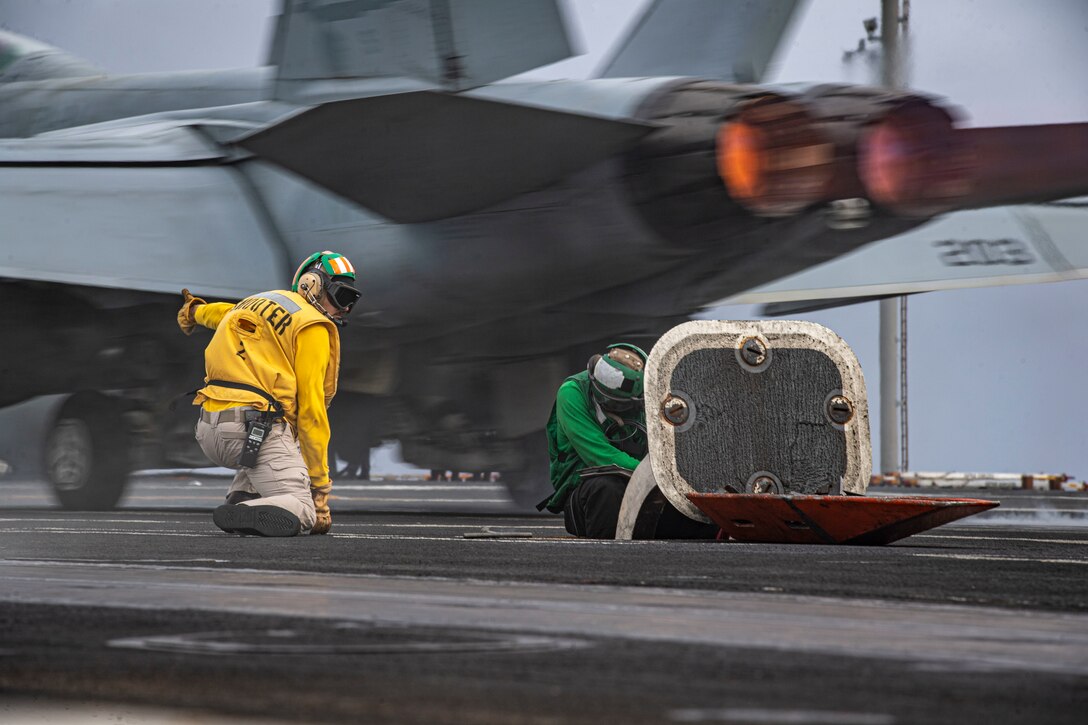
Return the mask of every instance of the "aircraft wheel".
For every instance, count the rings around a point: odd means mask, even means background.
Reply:
[[[64,403],[47,438],[44,453],[44,468],[57,499],[64,508],[78,510],[107,510],[113,508],[123,494],[129,471],[128,438],[121,407],[117,401],[99,393],[76,393]]]
[[[549,462],[547,454],[547,444],[543,431],[519,439],[522,456],[521,463],[516,469],[502,471],[500,479],[514,503],[527,510],[534,509],[544,498],[554,491],[549,479]]]

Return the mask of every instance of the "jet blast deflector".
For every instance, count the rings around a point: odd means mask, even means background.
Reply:
[[[750,495],[689,493],[689,499],[732,539],[745,542],[813,544],[884,545],[938,526],[997,507],[998,502],[979,499],[896,496],[821,496],[754,494]]]
[[[884,544],[995,507],[996,501],[926,497],[866,497],[871,467],[871,451],[865,386],[860,366],[848,345],[829,329],[811,322],[773,320],[769,321],[692,321],[673,328],[651,349],[646,368],[646,413],[649,454],[632,474],[620,511],[616,538],[654,538],[666,502],[693,520],[716,523],[725,535],[736,540],[775,543]]]

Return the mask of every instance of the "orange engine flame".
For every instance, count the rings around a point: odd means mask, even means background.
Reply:
[[[734,197],[751,200],[759,197],[766,186],[765,154],[763,152],[766,142],[758,128],[742,122],[736,122],[721,126],[719,141],[719,148],[725,150],[718,153],[720,174],[727,184]]]
[[[733,198],[757,214],[775,216],[794,214],[823,199],[830,180],[834,150],[802,105],[777,96],[763,96],[747,105],[734,119],[720,126],[717,142],[717,164],[719,174]]]

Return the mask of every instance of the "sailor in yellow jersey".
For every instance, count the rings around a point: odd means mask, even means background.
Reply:
[[[312,534],[326,534],[332,525],[328,501],[331,484],[326,456],[330,435],[327,408],[336,391],[339,367],[339,326],[359,298],[353,267],[344,256],[328,251],[313,254],[302,263],[294,277],[291,290],[274,290],[253,295],[237,303],[208,303],[185,290],[177,324],[189,335],[198,323],[216,331],[205,352],[206,378],[193,403],[202,407],[195,438],[211,462],[237,470],[225,503],[214,511],[213,520],[224,532],[270,536],[291,536],[307,530]]]

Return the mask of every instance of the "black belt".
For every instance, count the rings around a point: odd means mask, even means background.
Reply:
[[[243,390],[255,393],[266,399],[269,403],[272,409],[269,413],[272,413],[271,419],[283,418],[285,414],[283,405],[271,395],[262,389],[248,384],[230,381],[216,380],[208,380],[206,386],[217,386]]]

